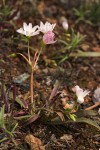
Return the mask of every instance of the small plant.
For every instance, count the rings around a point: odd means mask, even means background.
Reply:
[[[70,34],[67,33],[66,35],[66,39],[64,40],[58,40],[64,45],[66,46],[64,47],[60,50],[57,51],[60,52],[66,53],[68,54],[63,56],[63,54],[60,59],[61,59],[59,63],[63,63],[65,60],[69,58],[69,57],[73,52],[74,51],[76,50],[81,42],[85,37],[86,36],[82,36],[78,31],[77,35],[72,28],[72,33]]]
[[[12,118],[12,116],[10,113],[7,117],[7,114],[5,117],[5,105],[3,105],[0,110],[0,125],[1,131],[2,129],[4,133],[5,131],[6,135],[7,135],[9,136],[4,136],[0,141],[0,143],[8,139],[10,135],[11,138],[13,138],[13,135],[18,125],[18,123],[14,124],[12,120],[14,120],[12,119],[11,118]],[[11,122],[10,120],[11,119]]]
[[[73,102],[72,100],[72,102],[71,105],[69,102],[71,101],[67,101],[64,99],[62,99],[62,104],[65,111],[63,111],[63,114],[66,114],[69,118],[70,119],[77,122],[81,122],[86,123],[95,127],[100,130],[100,125],[99,127],[98,123],[95,122],[91,119],[84,117],[84,113],[87,113],[87,116],[92,115],[96,115],[94,111],[92,111],[92,109],[100,105],[100,102],[98,102],[92,106],[91,106],[87,108],[81,112],[80,107],[81,104],[85,103],[85,97],[91,92],[88,90],[84,90],[83,92],[83,88],[82,90],[77,84],[76,86],[72,88],[73,92],[75,92],[76,97]],[[82,112],[82,116],[81,114],[82,117],[80,117],[77,112],[80,112],[80,115]]]
[[[8,16],[9,16],[11,11],[9,6],[7,5],[5,0],[3,0],[3,5],[1,10],[0,15],[4,20],[6,20]]]
[[[76,17],[77,17],[76,22],[77,23],[81,22],[79,21],[84,21],[85,23],[97,25],[99,24],[100,20],[99,13],[100,15],[100,2],[97,2],[95,1],[91,3],[87,2],[83,2],[85,3],[81,4],[80,8],[76,9],[75,7],[73,10]]]
[[[86,20],[86,17],[89,13],[90,11],[85,9],[84,7],[80,7],[79,9],[74,8],[73,10],[75,15],[77,18],[76,23],[79,23],[81,21],[89,22]]]
[[[89,16],[89,20],[95,25],[99,25],[100,23],[100,2],[96,3],[98,2],[94,2],[91,7],[90,10]]]
[[[33,109],[33,113],[35,111],[35,107],[34,92],[33,83],[34,85],[34,80],[33,76],[35,68],[39,59],[39,57],[41,53],[43,47],[47,44],[52,44],[56,42],[55,40],[54,42],[54,38],[55,34],[52,32],[56,24],[51,24],[48,22],[47,21],[44,25],[41,21],[40,24],[40,26],[37,25],[32,28],[32,24],[30,22],[28,26],[25,22],[23,25],[23,28],[18,29],[17,32],[25,35],[28,43],[28,50],[27,57],[24,55],[20,53],[17,54],[21,55],[24,58],[29,65],[31,69],[31,73],[30,86],[31,104],[32,107],[31,108]],[[44,35],[43,34],[43,39],[41,43],[41,48],[36,50],[35,54],[34,55],[32,61],[31,58],[29,46],[29,44],[31,36],[34,36],[39,34],[41,31]]]

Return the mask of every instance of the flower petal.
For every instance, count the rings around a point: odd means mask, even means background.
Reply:
[[[17,30],[18,33],[25,34],[23,28],[21,28]]]
[[[29,29],[31,32],[32,28],[32,23],[29,23],[28,27],[28,31]]]
[[[44,25],[43,22],[40,22],[40,25],[39,30],[43,33],[45,34],[46,33],[49,31],[53,31],[54,28],[56,24],[51,24],[48,22],[47,21]]]
[[[48,31],[45,35],[44,33],[43,40],[45,44],[52,44],[56,42],[55,40],[54,42],[54,37],[55,35],[52,31]]]

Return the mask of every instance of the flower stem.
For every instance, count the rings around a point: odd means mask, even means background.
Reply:
[[[33,103],[34,101],[34,93],[33,82],[34,84],[33,79],[33,75],[34,71],[32,67],[31,74],[30,85],[30,89],[31,101],[31,105],[33,105],[34,110],[35,108],[35,103]]]
[[[38,53],[38,50],[37,50],[34,55],[34,57],[31,68],[31,75],[30,84],[30,88],[31,102],[32,107],[33,105],[34,111],[35,113],[35,106],[34,93],[34,70],[38,61],[41,51],[41,49]],[[32,110],[31,111],[32,113]]]
[[[27,58],[27,57],[20,53],[16,53],[22,56],[31,67],[31,64]]]
[[[34,64],[34,68],[35,68],[37,63],[39,59],[39,57],[41,53],[42,48],[41,50],[40,48],[40,51],[39,51]]]
[[[30,58],[30,54],[29,43],[29,38],[28,40],[28,59],[30,64],[31,62]]]

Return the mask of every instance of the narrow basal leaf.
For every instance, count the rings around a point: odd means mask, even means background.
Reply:
[[[36,121],[39,117],[39,116],[40,115],[36,114],[30,117],[30,118],[25,121],[23,125],[26,126]]]
[[[20,106],[26,108],[24,109],[28,109],[28,105],[26,101],[21,99],[17,96],[16,99],[16,101]]]
[[[76,115],[74,114],[69,114],[70,118],[74,121],[76,121]]]
[[[5,125],[4,120],[4,115],[5,107],[4,104],[2,108],[1,106],[0,113],[0,126],[1,128],[5,128],[5,127],[4,123]]]
[[[83,118],[78,118],[77,117],[76,122],[85,123],[86,123],[95,127],[100,130],[100,126],[94,121],[88,118],[82,117]]]
[[[58,90],[60,85],[60,81],[56,80],[56,82],[53,89],[49,98],[49,102],[51,102],[51,101],[57,93]]]
[[[24,116],[14,117],[14,119],[19,120],[26,119],[31,117],[31,115],[26,115]]]
[[[76,53],[72,53],[68,56],[71,57],[100,57],[100,52],[84,52],[80,51]]]
[[[0,144],[1,143],[7,140],[7,138],[5,136],[4,138],[0,140]]]
[[[61,121],[65,121],[65,118],[62,112],[56,112],[56,113],[59,117],[61,120]]]
[[[98,115],[98,112],[94,110],[80,110],[76,112],[76,114],[78,118],[83,117],[87,117],[94,116]]]

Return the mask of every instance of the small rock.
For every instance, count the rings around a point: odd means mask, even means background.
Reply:
[[[30,134],[26,136],[25,139],[26,143],[28,143],[30,145],[31,149],[32,150],[45,150],[45,149],[41,141],[41,140],[36,137],[34,137],[34,136]]]
[[[72,135],[65,134],[61,137],[59,138],[62,140],[64,140],[70,143],[74,142],[73,141],[73,139]]]

